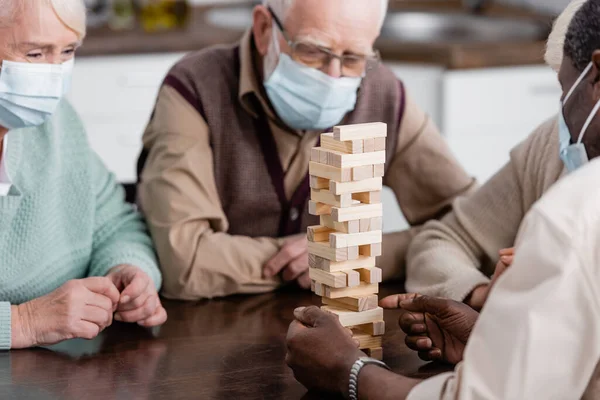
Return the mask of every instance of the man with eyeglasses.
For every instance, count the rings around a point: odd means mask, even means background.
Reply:
[[[242,293],[259,293],[273,290],[285,283],[296,282],[302,287],[309,288],[306,226],[319,224],[307,211],[309,188],[307,174],[311,148],[317,145],[321,133],[328,131],[335,125],[383,121],[388,125],[386,174],[383,183],[392,188],[408,221],[415,227],[447,212],[454,198],[472,191],[475,184],[453,157],[432,121],[408,96],[402,83],[383,65],[373,45],[380,32],[387,8],[387,0],[266,0],[254,9],[252,27],[238,44],[227,46],[217,46],[188,55],[169,72],[160,91],[153,115],[144,136],[144,149],[139,162],[140,176],[138,201],[147,219],[164,272],[163,294],[170,298],[193,300]],[[406,248],[416,229],[384,236],[382,259],[378,260],[385,277],[402,277]]]

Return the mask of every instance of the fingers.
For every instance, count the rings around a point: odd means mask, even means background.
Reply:
[[[410,349],[421,352],[422,351],[430,351],[433,347],[433,342],[429,337],[425,336],[406,336],[405,343]]]
[[[80,320],[92,323],[98,326],[99,330],[101,331],[112,323],[112,310],[108,310],[95,306],[86,305],[83,309],[83,314]]]
[[[109,278],[105,277],[90,277],[90,278],[81,279],[81,283],[89,290],[95,293],[103,295],[107,297],[115,304],[119,302],[120,294],[118,290],[114,284]]]
[[[511,248],[503,249],[499,251],[499,255],[502,257],[503,256],[514,256],[514,247]]]
[[[441,350],[436,348],[432,348],[431,350],[419,351],[418,354],[419,358],[425,361],[444,361]]]
[[[301,256],[293,260],[283,269],[282,278],[285,282],[293,281],[297,279],[302,275],[308,271],[308,258],[307,253],[303,253]],[[309,285],[310,288],[310,282]]]
[[[305,237],[303,240],[298,239],[292,240],[285,244],[278,253],[265,264],[263,274],[265,278],[270,278],[280,273],[280,271],[292,261],[307,251],[307,245]]]
[[[289,350],[290,346],[290,343],[293,343],[292,338],[296,337],[303,331],[307,329],[307,327],[297,320],[293,320],[289,327],[286,338],[286,344]]]
[[[399,321],[399,325],[402,331],[409,335],[412,334],[421,334],[427,332],[427,328],[425,324],[425,318],[423,313],[416,313],[404,311],[400,316]]]
[[[157,295],[146,297],[146,301],[139,307],[132,310],[127,311],[123,311],[119,310],[115,315],[115,319],[119,321],[126,322],[136,322],[148,319],[155,313],[157,308],[160,304],[160,302]]]
[[[154,284],[150,278],[147,274],[140,270],[138,270],[133,276],[130,282],[126,283],[126,287],[121,294],[120,299],[120,304],[124,305],[130,302],[130,301],[135,303],[127,306],[131,309],[139,307],[145,301],[147,297],[146,295],[148,287]],[[139,297],[143,297],[142,299],[138,299]],[[137,303],[134,302],[137,300]]]
[[[165,323],[167,319],[167,313],[163,306],[159,305],[156,309],[155,313],[153,315],[146,319],[138,322],[139,325],[145,327],[152,327],[161,325]]]
[[[400,308],[400,304],[402,301],[409,300],[413,299],[419,296],[418,294],[397,294],[386,297],[380,301],[380,307],[387,309],[395,309]]]
[[[77,338],[81,338],[89,340],[93,339],[98,336],[102,329],[95,323],[87,321],[81,320],[78,324],[74,332],[73,332]]]
[[[301,307],[294,310],[294,315],[297,320],[306,326],[315,327],[322,324],[331,319],[332,320],[336,318],[333,314],[325,312],[315,306],[308,307]]]
[[[512,263],[514,259],[514,256],[502,256],[501,255],[500,260],[505,266],[510,266]]]
[[[111,300],[111,299],[103,295],[92,292],[88,292],[88,295],[85,302],[86,305],[93,306],[103,309],[112,313],[115,309],[115,304]]]
[[[298,285],[303,289],[310,289],[311,285],[311,280],[308,272],[303,273],[298,279]]]

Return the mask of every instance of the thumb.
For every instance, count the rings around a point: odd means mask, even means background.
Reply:
[[[314,327],[318,325],[323,319],[328,317],[328,313],[325,312],[315,306],[308,307],[301,307],[294,310],[294,315],[296,319],[304,325],[310,327]]]
[[[448,303],[447,299],[433,297],[427,296],[420,296],[409,300],[405,300],[400,303],[400,307],[405,310],[415,312],[425,312],[434,315],[445,309]]]
[[[414,299],[420,295],[412,293],[408,293],[406,294],[397,294],[386,297],[380,301],[380,306],[385,309],[396,309],[400,308],[400,305],[402,301]]]

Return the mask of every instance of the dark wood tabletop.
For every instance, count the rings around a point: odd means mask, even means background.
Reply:
[[[253,296],[237,296],[219,300],[191,303],[164,301],[170,319],[161,327],[149,330],[133,325],[116,323],[92,341],[74,340],[49,348],[13,351],[0,353],[0,398],[26,400],[82,399],[86,400],[175,399],[312,399],[341,398],[320,393],[309,393],[294,379],[291,371],[285,364],[285,338],[294,307],[319,304],[320,299],[310,293],[294,289],[287,289],[276,293]],[[386,333],[384,339],[384,359],[395,372],[416,377],[426,377],[449,370],[447,366],[432,364],[427,365],[405,346],[404,337],[397,324],[398,312],[386,311]],[[380,296],[402,292],[402,285],[383,285]]]

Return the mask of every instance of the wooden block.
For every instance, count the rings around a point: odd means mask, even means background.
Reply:
[[[311,149],[311,154],[310,161],[320,163],[320,152],[321,154],[320,148],[319,148],[316,147]]]
[[[311,189],[311,201],[338,207],[349,207],[353,202],[353,195],[349,193],[345,194],[337,195],[332,194],[329,190],[325,189]]]
[[[328,305],[334,306],[340,308],[344,308],[355,312],[371,310],[378,307],[378,296],[374,294],[372,295],[360,296],[344,297],[336,299],[331,299],[324,297],[322,298],[323,304]]]
[[[364,139],[363,144],[363,151],[364,153],[373,152],[375,151],[375,139],[373,138],[369,138],[371,139]],[[384,140],[386,139],[384,138],[383,138]]]
[[[356,270],[360,275],[360,280],[367,283],[382,283],[382,270],[377,267],[369,267],[367,268],[363,268]]]
[[[383,164],[373,165],[373,177],[383,177],[385,172],[385,165]],[[355,180],[354,178],[353,180]]]
[[[356,325],[365,324],[372,322],[381,320],[383,317],[383,309],[380,307],[370,310],[359,312],[350,311],[346,309],[342,308],[338,308],[333,306],[322,306],[321,309],[332,313],[336,314],[339,318],[341,325],[347,327]]]
[[[385,322],[382,320],[378,321],[375,321],[371,323],[358,325],[353,327],[353,329],[355,328],[367,334],[374,336],[380,336],[385,334]]]
[[[343,208],[333,207],[331,210],[331,215],[334,221],[340,222],[344,222],[354,220],[358,220],[366,218],[382,217],[382,204],[359,204],[357,205],[353,205],[350,207]]]
[[[324,159],[328,165],[340,168],[345,168],[376,165],[385,163],[386,157],[385,151],[354,154],[348,154],[331,150],[320,149],[320,161],[322,164]],[[325,158],[323,155],[325,153]]]
[[[352,200],[357,200],[365,204],[376,204],[381,203],[381,191],[370,191],[372,192],[355,193],[351,195]]]
[[[374,177],[374,167],[371,165],[364,166],[355,167],[351,169],[351,179],[349,180],[355,181],[359,181],[367,179],[370,179]],[[332,179],[341,182],[346,182],[341,180],[337,179]],[[335,168],[334,166],[330,168]]]
[[[369,244],[380,243],[382,242],[382,231],[370,231],[368,232],[359,233],[353,234],[348,234],[332,232],[329,236],[330,246],[334,248],[344,248],[352,246],[360,246]]]
[[[347,275],[347,287],[354,287],[359,286],[361,281],[360,277],[360,273],[358,271],[350,270],[346,270],[341,272]]]
[[[311,188],[316,189],[329,189],[330,187],[330,182],[332,182],[328,179],[318,177],[314,176],[310,176],[309,180],[309,184]]]
[[[387,124],[379,122],[377,123],[370,123],[350,125],[340,126],[335,126],[333,136],[336,140],[345,141],[359,139],[365,139],[383,137],[387,137]]]
[[[323,164],[310,161],[309,166],[309,175],[310,175],[339,182],[347,182],[352,181],[353,173],[353,169],[349,168],[345,169],[338,168]],[[371,175],[374,173],[371,169]]]
[[[341,141],[335,140],[333,133],[325,133],[321,135],[321,147],[325,149],[333,150],[345,153],[353,154],[362,153],[363,151],[363,141],[361,140]]]
[[[366,232],[373,231],[382,230],[382,217],[376,217],[372,218],[368,218],[362,219],[359,222],[359,228],[360,232]]]
[[[324,286],[320,283],[315,281],[311,281],[311,288],[312,292],[319,296],[323,296],[324,292]]]
[[[382,248],[381,243],[377,243],[375,244],[365,245],[359,247],[359,254],[362,256],[373,257],[377,257],[382,255]]]
[[[366,349],[379,348],[382,346],[383,338],[382,336],[372,336],[364,333],[359,330],[353,330],[353,338],[359,341],[359,349]]]
[[[383,351],[382,347],[380,347],[376,348],[364,349],[369,357],[373,358],[377,360],[382,361],[383,359]]]
[[[347,288],[331,288],[324,285],[324,293],[322,296],[335,299],[341,297],[360,296],[372,294],[375,294],[379,292],[379,288],[378,284],[369,284],[362,282],[359,286],[355,287]]]
[[[309,266],[315,268],[321,269],[328,272],[332,272],[352,270],[359,268],[368,268],[376,266],[376,257],[359,257],[352,260],[340,261],[336,262],[319,256],[314,254],[309,254]]]
[[[330,247],[328,242],[308,242],[308,250],[309,254],[312,254],[328,260],[339,262],[339,261],[354,260],[358,259],[358,247],[351,247],[339,249],[335,249]],[[330,272],[335,272],[333,271],[327,271]]]
[[[346,183],[326,180],[329,184],[329,190],[332,194],[339,195],[347,193],[359,193],[368,192],[381,191],[383,187],[382,182],[382,178],[378,177],[359,181],[345,182]]]
[[[386,138],[380,137],[382,138],[374,138],[374,151],[385,151],[386,149]]]
[[[307,229],[307,237],[310,242],[328,242],[330,233],[334,233],[335,231],[327,227],[323,226],[309,226]]]
[[[337,231],[343,233],[360,233],[360,226],[359,221],[355,220],[356,221],[339,222],[333,221],[332,215],[320,215],[320,224],[329,228]]]
[[[317,216],[324,215],[330,215],[332,211],[332,206],[327,204],[317,202],[310,200],[308,206],[308,208],[309,214]]]
[[[334,272],[332,273],[326,272],[320,269],[313,268],[309,268],[309,275],[311,280],[334,288],[342,288],[348,286],[348,277],[345,273],[341,272]]]

